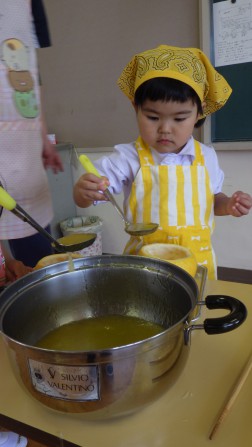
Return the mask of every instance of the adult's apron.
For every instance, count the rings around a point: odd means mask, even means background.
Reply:
[[[208,277],[212,279],[216,278],[216,268],[215,257],[211,242],[211,236],[214,226],[214,197],[208,172],[205,166],[204,158],[201,149],[200,143],[194,140],[195,148],[195,158],[192,164],[187,166],[175,165],[155,165],[150,149],[139,136],[136,143],[140,164],[140,168],[133,183],[131,193],[125,205],[125,209],[128,220],[135,222],[159,222],[159,229],[153,234],[141,237],[131,237],[125,248],[125,254],[136,254],[143,245],[155,242],[177,244],[187,247],[195,254],[198,264],[208,267]]]
[[[44,227],[51,221],[53,214],[48,182],[42,159],[42,145],[38,75],[36,53],[32,28],[32,17],[30,0],[1,0],[0,29],[0,171],[0,179],[4,187],[27,212]],[[11,239],[24,237],[37,233],[33,228],[16,217],[11,212],[4,210],[0,220],[0,239]]]

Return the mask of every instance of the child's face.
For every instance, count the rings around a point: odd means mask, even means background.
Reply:
[[[184,103],[174,102],[170,101],[168,102],[147,100],[141,107],[135,107],[140,135],[147,144],[158,151],[160,153],[178,153],[185,145],[191,136],[195,125],[199,118],[197,106],[190,100]]]

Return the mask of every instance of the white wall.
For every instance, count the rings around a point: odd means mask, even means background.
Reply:
[[[45,0],[45,4],[52,38],[52,47],[39,50],[40,71],[44,93],[44,106],[50,133],[56,133],[57,140],[63,142],[70,141],[77,147],[88,147],[109,146],[133,140],[137,136],[135,117],[130,102],[117,86],[117,80],[123,69],[135,53],[167,43],[176,46],[198,46],[198,0],[88,0]]]
[[[219,266],[246,269],[252,270],[252,212],[247,216],[239,218],[234,218],[230,216],[216,218],[216,226],[213,238],[213,242],[215,249]],[[223,192],[230,196],[239,189],[252,195],[252,180],[251,176],[252,158],[252,151],[218,151],[217,153],[220,165],[225,174],[225,178]]]

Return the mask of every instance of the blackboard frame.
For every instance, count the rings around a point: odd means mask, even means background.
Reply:
[[[207,56],[213,61],[213,27],[214,25],[212,21],[213,0],[199,0],[199,16],[200,24],[199,22],[200,34],[200,46]],[[232,141],[214,141],[213,132],[212,133],[213,118],[208,117],[202,129],[201,134],[202,141],[206,144],[210,144],[214,146],[216,150],[252,150],[252,141],[248,140]]]

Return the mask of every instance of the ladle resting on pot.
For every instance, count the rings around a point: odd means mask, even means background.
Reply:
[[[109,200],[116,209],[120,216],[125,222],[125,231],[129,234],[133,236],[141,236],[145,235],[150,234],[156,231],[158,227],[158,223],[132,223],[127,220],[123,212],[113,196],[110,192],[108,188],[104,192],[105,197]],[[101,176],[89,158],[85,155],[80,155],[79,160],[82,165],[87,172],[95,175],[100,178]]]
[[[49,233],[42,227],[20,206],[16,202],[2,186],[0,186],[0,206],[10,211],[22,220],[30,225],[34,228],[40,233],[44,235],[51,242],[54,249],[58,252],[71,252],[80,250],[89,246],[93,243],[96,237],[96,234],[75,234],[63,237],[57,240],[52,237],[50,233]]]

